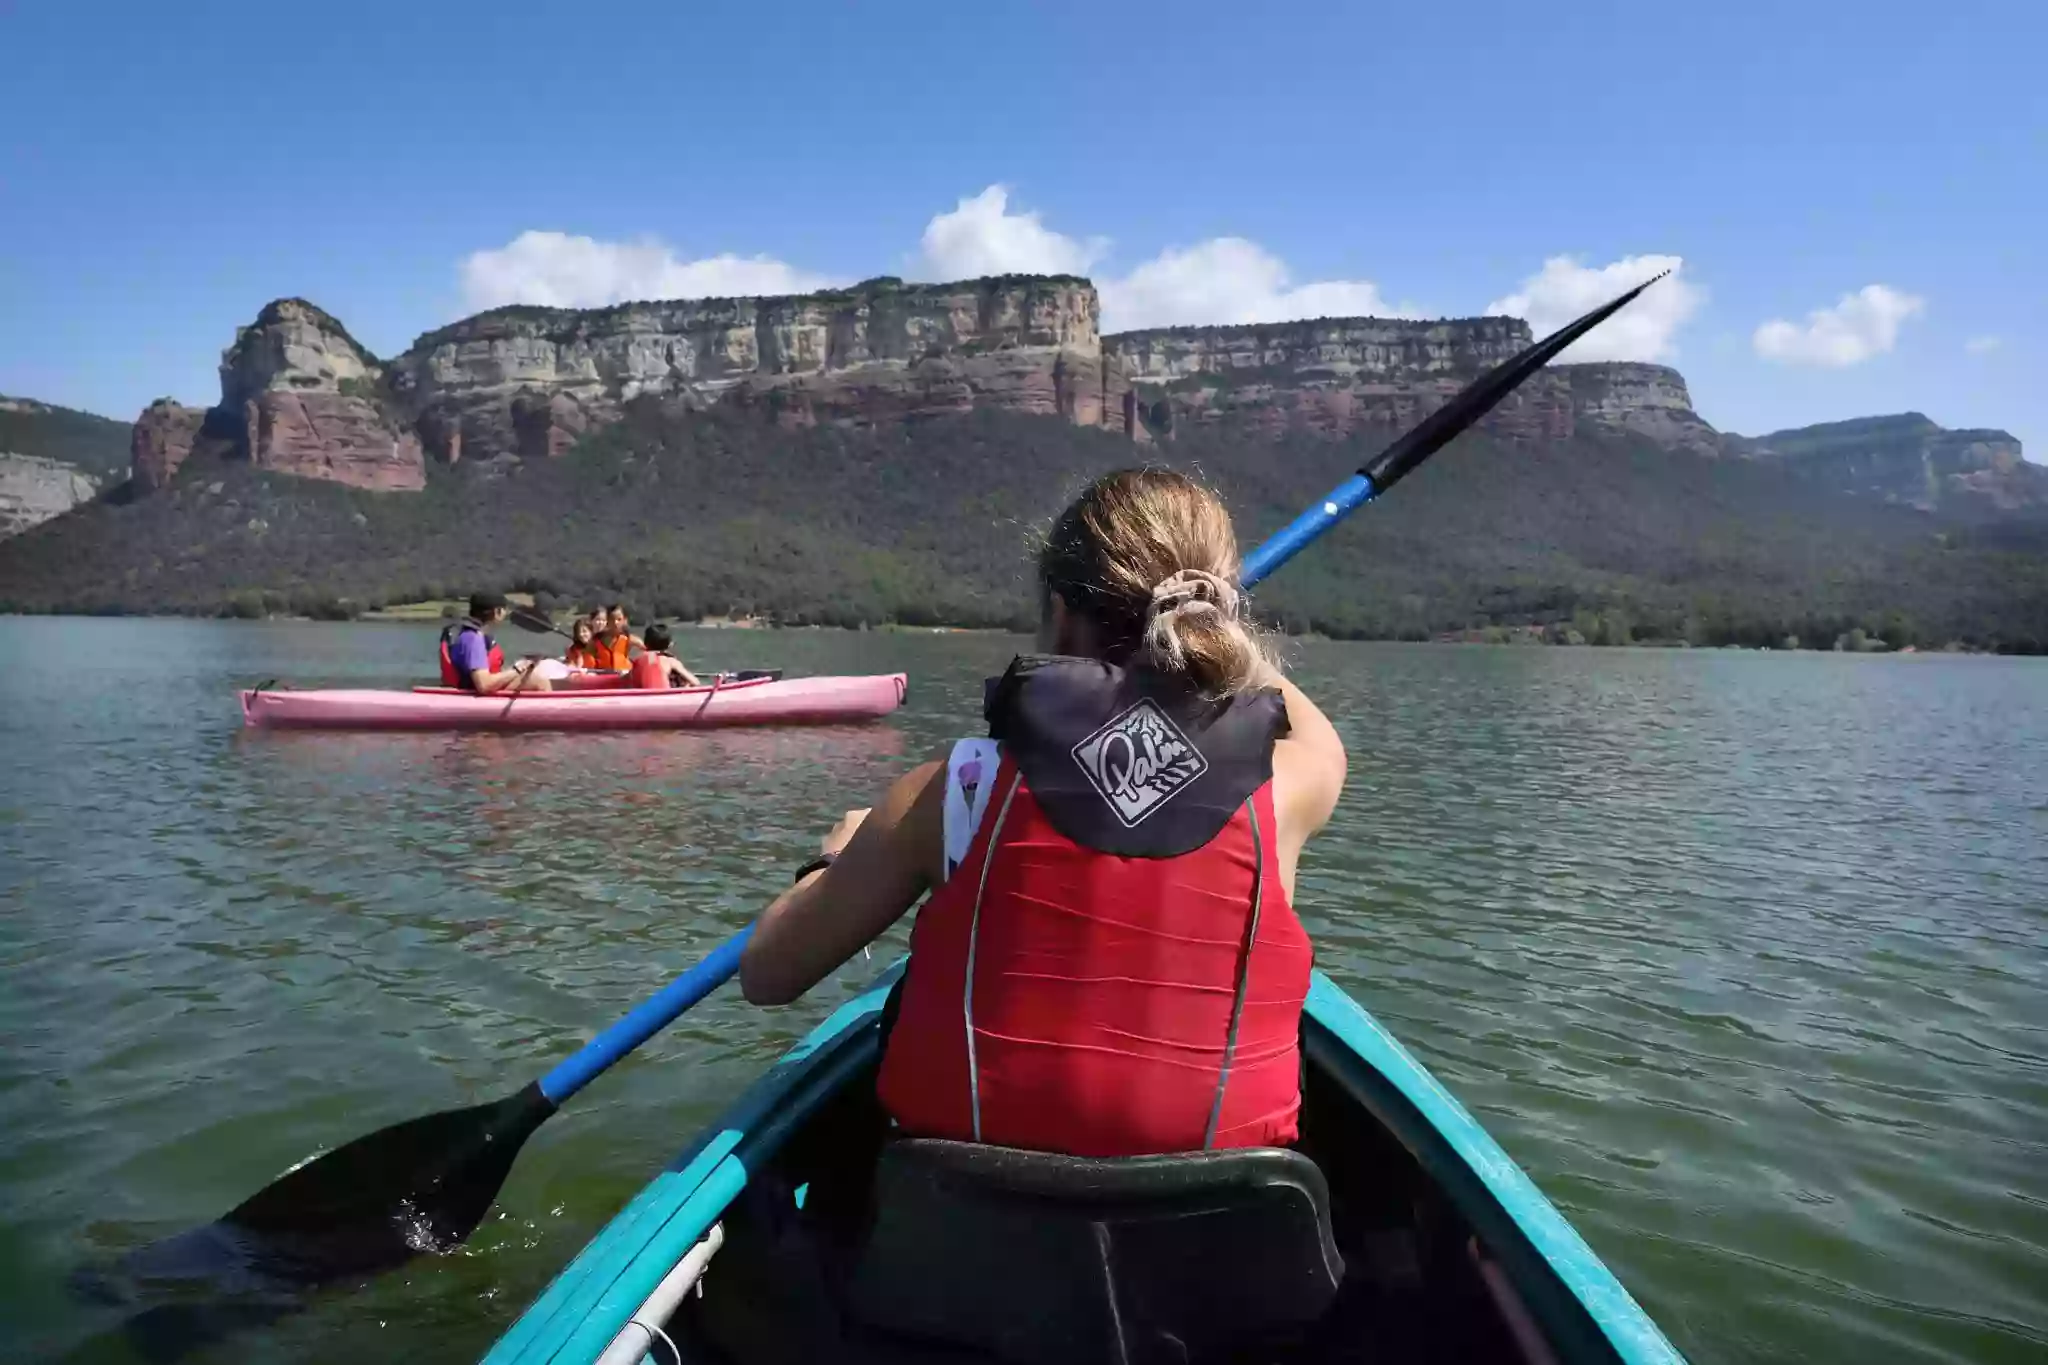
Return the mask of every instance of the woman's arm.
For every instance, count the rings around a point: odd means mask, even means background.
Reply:
[[[757,1005],[785,1004],[795,1000],[891,926],[927,892],[943,840],[944,761],[921,764],[897,780],[872,812],[851,812],[841,826],[854,825],[848,840],[837,830],[825,840],[824,851],[834,851],[835,835],[845,842],[834,863],[778,896],[761,917],[743,953],[739,974],[744,998]]]
[[[1348,759],[1340,736],[1324,714],[1293,682],[1277,677],[1270,682],[1282,692],[1290,732],[1275,745],[1273,768],[1276,814],[1280,828],[1280,858],[1286,891],[1292,897],[1295,870],[1302,847],[1326,824],[1340,798],[1348,771]]]

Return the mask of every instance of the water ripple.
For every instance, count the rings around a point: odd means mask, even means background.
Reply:
[[[1298,897],[1324,965],[1427,1061],[1533,1175],[1691,1357],[1707,1365],[1789,1360],[2040,1361],[2048,1341],[2048,756],[2048,671],[2028,661],[1301,645],[1298,672],[1344,731],[1353,759],[1345,802],[1302,866]],[[240,731],[230,689],[268,675],[314,684],[395,685],[431,654],[431,628],[1,620],[0,734],[10,758],[0,836],[0,1316],[28,1354],[124,1359],[56,1288],[70,1265],[209,1218],[310,1153],[385,1122],[502,1094],[536,1074],[745,923],[841,812],[975,722],[981,676],[1000,669],[1016,642],[990,637],[702,633],[685,653],[714,666],[912,673],[910,706],[883,726],[685,736],[273,736]],[[529,1143],[493,1217],[468,1244],[246,1337],[217,1359],[473,1358],[636,1187],[772,1057],[873,972],[858,960],[794,1010],[752,1011],[728,991],[713,997],[570,1105]],[[136,661],[129,676],[55,666],[66,655]]]

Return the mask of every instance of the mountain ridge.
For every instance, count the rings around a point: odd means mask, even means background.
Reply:
[[[1409,425],[1533,339],[1525,322],[1503,315],[1431,320],[1348,317],[1100,332],[1100,300],[1091,281],[1074,275],[1006,275],[943,283],[908,283],[891,275],[803,295],[625,302],[588,310],[509,304],[424,332],[400,355],[380,360],[327,311],[302,297],[272,300],[221,355],[221,400],[205,410],[153,404],[134,429],[135,477],[145,491],[159,486],[193,453],[366,488],[417,493],[432,461],[557,459],[587,436],[621,420],[624,405],[649,395],[704,410],[723,405],[761,412],[783,427],[916,421],[983,408],[1041,414],[1116,432],[1143,446],[1218,421],[1266,440],[1299,430],[1338,439],[1366,427]],[[1849,492],[1931,508],[1952,501],[1995,513],[2048,505],[2048,471],[2030,464],[2006,432],[1901,428],[1899,418],[1861,419],[1750,438],[1717,431],[1698,414],[1678,370],[1644,362],[1557,363],[1534,376],[1486,419],[1488,432],[1518,442],[1570,440],[1583,426],[1625,432],[1699,454],[1782,461]]]

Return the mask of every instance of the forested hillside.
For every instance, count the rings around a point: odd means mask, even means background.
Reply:
[[[1028,617],[1030,537],[1090,475],[1146,457],[1204,474],[1232,503],[1248,549],[1374,453],[1393,433],[1257,441],[1226,426],[1197,429],[1152,452],[1102,430],[993,410],[908,424],[788,431],[740,413],[686,414],[644,401],[562,459],[433,465],[425,493],[380,494],[223,463],[193,465],[149,499],[110,499],[0,544],[0,607],[37,611],[347,614],[389,602],[456,596],[479,586],[538,590],[567,599],[625,596],[645,615],[764,614],[784,623],[1017,625]],[[1490,625],[1572,621],[1595,642],[1688,638],[1698,643],[1826,643],[1855,626],[1899,644],[1951,642],[2021,651],[2048,649],[2048,522],[2018,518],[1977,526],[1827,491],[1767,463],[1709,458],[1615,438],[1512,447],[1468,436],[1288,566],[1258,592],[1263,609],[1290,628],[1348,637],[1415,638]]]
[[[0,451],[55,460],[75,467],[98,480],[117,482],[127,476],[129,461],[130,424],[89,413],[31,400],[0,395]]]

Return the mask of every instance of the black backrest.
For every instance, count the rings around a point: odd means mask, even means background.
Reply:
[[[1315,1163],[1293,1150],[1246,1149],[1109,1160],[1070,1157],[965,1143],[917,1139],[889,1143],[877,1168],[874,1225],[854,1264],[846,1296],[847,1317],[866,1327],[984,1353],[1012,1365],[1145,1365],[1212,1360],[1251,1346],[1285,1343],[1320,1317],[1335,1295],[1344,1266],[1332,1240],[1327,1186]]]

